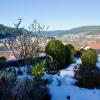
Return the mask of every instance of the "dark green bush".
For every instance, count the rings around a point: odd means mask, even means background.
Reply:
[[[81,57],[82,62],[82,66],[81,64],[80,67],[76,70],[75,71],[75,77],[76,77],[78,81],[77,80],[76,85],[81,86],[79,87],[92,88],[100,88],[100,70],[97,68],[96,67],[97,55],[95,50],[91,49],[84,51]]]
[[[66,56],[67,60],[66,58],[67,61],[68,66],[69,64],[73,63],[74,57],[74,47],[71,45],[69,44],[65,46],[66,48],[66,52],[67,52]]]
[[[74,53],[75,51],[75,49],[73,45],[71,44],[67,44],[68,47],[72,50],[73,50]]]
[[[79,58],[80,56],[81,58],[82,52],[79,51],[81,50],[78,50],[76,51],[74,56]]]
[[[91,68],[95,68],[96,67],[97,55],[95,50],[91,49],[85,51],[84,52],[81,57],[83,67],[82,65],[83,70],[84,69]]]
[[[82,55],[86,50],[84,49],[80,49],[75,52],[75,57],[81,57]]]
[[[75,71],[75,77],[76,77],[78,81],[76,83],[77,86],[87,88],[100,88],[100,70],[96,68],[94,69],[88,69],[83,71],[82,69],[77,69],[79,70]]]
[[[2,56],[0,56],[0,70],[1,70],[6,67],[6,57]]]
[[[6,57],[2,56],[0,56],[0,62],[6,61]]]
[[[51,56],[54,64],[56,64],[52,67],[57,67],[53,69],[60,69],[66,66],[66,60],[67,62],[66,58],[67,54],[66,56],[66,49],[64,45],[63,45],[61,41],[57,40],[54,40],[50,41],[47,45],[45,49],[47,55]]]
[[[86,50],[82,48],[79,50],[81,53],[84,53]]]

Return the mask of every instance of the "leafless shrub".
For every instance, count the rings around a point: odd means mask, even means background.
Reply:
[[[0,75],[0,100],[12,100],[11,97],[12,99],[11,91],[12,93],[12,89],[15,85],[15,79],[12,73],[7,74],[9,73],[4,73]]]
[[[34,60],[39,53],[39,51],[43,45],[44,43],[44,46],[46,42],[46,38],[45,34],[47,31],[48,27],[40,25],[40,23],[36,20],[35,19],[31,25],[30,24],[29,31],[25,31],[25,29],[22,35],[21,32],[22,28],[20,28],[20,25],[22,21],[22,19],[19,19],[17,24],[15,24],[15,30],[16,32],[15,39],[9,39],[8,38],[7,43],[12,51],[13,55],[17,58],[15,59],[24,59],[26,66],[29,68],[28,66],[30,65],[29,63],[30,61],[32,65],[34,62]],[[19,65],[20,67],[20,64]]]

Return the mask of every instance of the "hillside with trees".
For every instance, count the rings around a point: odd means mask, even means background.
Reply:
[[[17,30],[13,27],[6,26],[2,24],[0,24],[0,39],[1,39],[9,37],[15,37],[17,32],[21,31],[20,32],[21,34],[25,33],[26,30],[22,28],[20,28],[20,29],[16,31]]]

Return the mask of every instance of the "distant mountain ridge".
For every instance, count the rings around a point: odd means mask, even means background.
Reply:
[[[78,27],[67,30],[61,30],[51,31],[47,32],[53,36],[60,36],[70,34],[76,34],[83,33],[92,34],[90,35],[95,34],[96,34],[100,33],[100,26],[81,26],[83,27]]]
[[[69,33],[75,34],[76,33],[86,33],[84,32],[91,33],[100,33],[100,26],[83,26],[81,27],[73,28],[67,31]]]
[[[50,37],[55,36],[60,36],[70,34],[77,34],[81,33],[85,34],[83,33],[92,34],[90,35],[95,34],[96,34],[100,33],[100,26],[83,26],[81,27],[73,28],[69,30],[60,30],[48,31],[47,30],[46,35]],[[0,39],[8,37],[13,37],[15,34],[15,28],[10,27],[0,24]],[[22,34],[26,31],[28,30],[22,29],[21,28]]]

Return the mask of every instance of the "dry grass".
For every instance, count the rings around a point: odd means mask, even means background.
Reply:
[[[23,78],[20,82],[20,80],[16,80],[16,77],[15,79],[14,74],[10,73],[6,73],[2,75],[0,79],[0,100],[51,100],[51,95],[50,97],[49,91],[47,87],[41,84],[41,85],[35,81],[34,80],[30,80],[27,78],[23,80]]]

